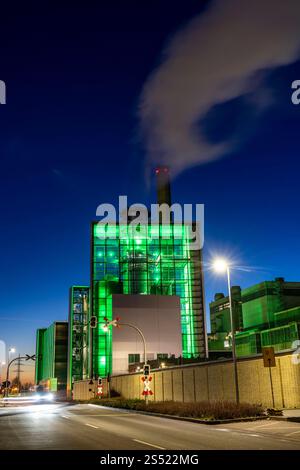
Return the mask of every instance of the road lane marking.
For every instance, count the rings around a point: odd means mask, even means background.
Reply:
[[[273,426],[278,423],[273,423],[275,422],[266,424],[253,427],[247,429],[252,430],[253,430],[264,427]]]
[[[290,436],[294,434],[300,433],[300,430],[292,432],[284,435],[287,436],[285,437]]]
[[[262,437],[260,435],[256,434],[250,434],[250,436],[255,437]]]
[[[98,426],[95,426],[88,423],[85,423],[85,425],[93,428],[98,429]]]
[[[149,443],[148,442],[136,439],[133,439],[133,441],[143,444],[159,449],[163,450],[167,450],[166,449],[157,445]]]
[[[224,428],[218,428],[215,430],[225,432],[229,432],[229,429],[224,429],[226,428],[222,429]]]
[[[294,429],[290,426],[279,425],[274,428],[274,426],[271,430],[270,428],[270,431],[275,431],[275,432],[282,429]],[[248,428],[248,431],[254,431],[258,428]],[[265,432],[263,428],[261,431],[262,433]],[[269,432],[268,428],[267,430],[266,428],[266,432]]]
[[[85,416],[89,416],[110,417],[128,417],[128,415],[124,415],[124,413],[120,414],[115,413],[105,414],[78,414],[75,412],[70,412],[75,416],[81,417]],[[135,416],[138,414],[136,413],[131,413],[129,416]]]
[[[61,415],[62,417],[66,419],[70,419],[71,418],[65,415]]]

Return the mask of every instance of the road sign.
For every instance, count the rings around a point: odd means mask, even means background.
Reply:
[[[106,328],[111,325],[115,327],[120,328],[119,324],[117,323],[120,321],[120,317],[116,317],[116,318],[110,321],[107,317],[104,317],[105,323],[105,325],[104,325]]]
[[[276,362],[275,358],[274,349],[273,347],[263,347],[262,350],[263,357],[264,367],[276,367]]]
[[[274,392],[272,376],[271,368],[276,366],[276,362],[275,358],[274,349],[273,347],[263,347],[262,350],[264,366],[265,367],[269,368],[270,385],[271,389],[272,399],[273,408],[275,408],[275,403]]]
[[[26,361],[31,360],[35,361],[36,358],[35,355],[29,356],[31,355],[26,354],[25,359]]]
[[[145,364],[143,367],[143,375],[145,376],[149,376],[150,374],[150,366],[149,364]]]
[[[143,396],[153,395],[153,393],[151,389],[150,383],[152,380],[152,376],[144,376],[143,375],[142,380],[144,383],[144,389],[142,393]]]
[[[98,378],[97,390],[97,394],[98,396],[102,396],[103,392],[103,389],[102,378]]]

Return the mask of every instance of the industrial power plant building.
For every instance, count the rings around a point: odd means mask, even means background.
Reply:
[[[233,315],[236,332],[236,350],[238,356],[247,356],[260,353],[263,347],[273,346],[276,352],[293,349],[293,343],[300,339],[300,282],[287,282],[282,278],[277,278],[273,281],[266,281],[242,290],[239,286],[232,286],[232,299]],[[230,356],[231,342],[230,337],[231,333],[229,305],[229,297],[219,292],[210,304],[211,333],[208,341],[210,359],[226,355],[226,350]]]
[[[146,358],[158,368],[161,362],[179,364],[231,356],[231,340],[232,336],[228,296],[218,293],[210,304],[211,334],[207,336],[205,315],[202,250],[192,245],[190,228],[200,229],[195,223],[177,223],[171,218],[168,223],[160,218],[154,223],[150,217],[147,223],[132,224],[129,215],[124,223],[92,223],[90,241],[90,285],[71,286],[69,301],[69,322],[55,322],[50,328],[37,330],[36,356],[36,383],[44,384],[49,388],[66,389],[70,396],[75,382],[133,372],[139,369],[145,361],[144,345],[136,329],[142,330],[147,345]],[[236,333],[236,352],[239,357],[260,354],[263,346],[273,346],[276,352],[293,349],[296,340],[300,340],[300,283],[285,281],[282,277],[271,281],[266,281],[243,290],[238,285],[231,288],[233,317]],[[156,169],[159,205],[171,206],[168,169]],[[119,329],[107,324],[118,317]]]
[[[112,371],[112,344],[111,340],[101,326],[104,322],[104,318],[112,319],[114,315],[112,301],[112,294],[133,295],[147,295],[177,296],[180,300],[180,314],[181,320],[178,326],[181,336],[182,353],[184,358],[204,358],[206,354],[205,343],[205,320],[203,298],[203,293],[201,255],[200,251],[190,250],[189,245],[188,232],[185,226],[172,224],[167,226],[159,225],[143,227],[139,236],[130,226],[105,226],[94,223],[92,227],[92,252],[91,313],[98,318],[97,328],[92,331],[93,354],[92,363],[93,374],[97,376],[105,376]],[[146,321],[147,311],[145,308],[141,322]],[[152,237],[154,231],[156,236]]]
[[[193,360],[205,359],[207,354],[203,283],[202,256],[200,249],[191,249],[190,231],[191,225],[195,231],[195,225],[176,223],[171,220],[167,223],[159,222],[140,225],[139,230],[129,224],[130,220],[123,224],[109,223],[105,225],[95,222],[91,224],[91,279],[90,286],[72,286],[70,293],[68,350],[68,392],[72,390],[73,382],[91,377],[105,377],[112,374],[128,372],[131,364],[144,361],[142,342],[125,323],[138,325],[143,332],[147,343],[147,359],[178,358]],[[171,207],[168,169],[156,169],[158,196],[158,204],[166,203]],[[119,315],[123,326],[119,329],[105,331],[103,324]],[[36,372],[36,381],[40,381],[40,374]],[[42,354],[41,363],[48,359]],[[37,370],[44,365],[37,364]]]
[[[38,329],[36,336],[36,352],[35,375],[35,383],[43,385],[47,389],[53,391],[60,391],[66,389],[67,381],[68,340],[68,322],[55,322],[47,328]]]
[[[177,296],[180,303],[180,322],[178,323],[176,315],[169,322],[169,329],[172,322],[181,334],[181,340],[175,350],[182,352],[183,358],[205,358],[207,354],[206,341],[206,327],[204,305],[202,261],[201,250],[190,249],[190,226],[173,223],[154,223],[140,224],[138,231],[135,226],[130,226],[130,219],[124,224],[108,224],[104,225],[94,222],[91,227],[91,291],[90,308],[91,316],[97,317],[97,327],[91,331],[91,348],[90,363],[91,375],[102,377],[114,373],[112,354],[113,349],[112,338],[101,328],[106,318],[110,321],[115,315],[112,300],[114,294],[136,296],[137,306],[140,301],[138,296]],[[171,206],[169,174],[167,168],[158,168],[156,172],[158,204]],[[146,325],[149,311],[146,307],[140,314],[140,323]],[[146,337],[151,334],[146,328],[144,332]],[[159,349],[156,353],[165,353]],[[178,334],[174,338],[178,342]]]

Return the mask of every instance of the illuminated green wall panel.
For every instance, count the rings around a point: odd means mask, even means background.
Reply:
[[[68,345],[68,322],[55,322],[46,329],[41,329],[37,330],[37,335],[36,354],[38,358],[38,362],[36,366],[36,383],[45,380],[55,378],[57,379],[57,384],[58,390],[65,389],[67,384],[67,367]]]
[[[35,383],[38,384],[39,382],[43,377],[43,359],[44,339],[44,334],[46,330],[45,328],[43,329],[38,329],[36,333],[36,352],[35,373]]]
[[[205,356],[203,299],[202,284],[202,270],[201,253],[190,249],[187,227],[179,225],[157,225],[141,226],[139,232],[129,226],[105,226],[94,223],[92,229],[92,313],[98,317],[98,327],[93,332],[93,369],[94,375],[104,376],[111,372],[111,339],[102,329],[104,317],[112,318],[111,303],[111,294],[115,292],[127,294],[141,294],[178,295],[181,300],[181,319],[183,356],[187,358]]]

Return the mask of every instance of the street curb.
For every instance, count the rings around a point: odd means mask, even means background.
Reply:
[[[190,422],[209,425],[226,424],[240,422],[248,422],[260,420],[264,420],[269,418],[268,416],[241,418],[222,420],[202,420],[197,418],[187,417],[183,417],[172,415],[157,413],[135,410],[113,407],[98,404],[90,403],[87,405],[113,410],[121,411],[129,413],[133,413],[145,415],[170,419]]]
[[[269,418],[272,420],[283,421],[296,422],[300,423],[300,417],[293,417],[277,416],[270,416]]]

